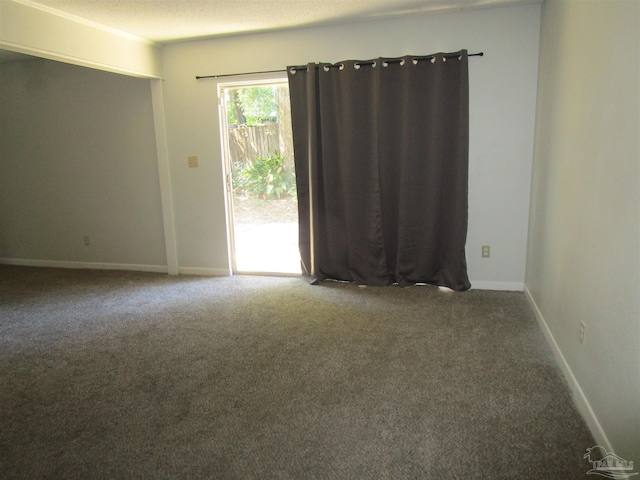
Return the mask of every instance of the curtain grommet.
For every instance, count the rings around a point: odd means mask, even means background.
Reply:
[[[392,63],[396,63],[400,65],[400,66],[404,66],[405,64],[406,63],[404,58],[400,59],[397,59],[385,60],[381,62],[381,65],[386,68],[387,67],[389,67]]]

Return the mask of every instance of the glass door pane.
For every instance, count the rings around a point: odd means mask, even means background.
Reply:
[[[231,223],[232,253],[233,273],[300,274],[300,262],[298,246],[297,200],[295,188],[295,175],[288,84],[284,81],[254,84],[226,84],[221,87],[223,122],[228,180],[227,184]]]

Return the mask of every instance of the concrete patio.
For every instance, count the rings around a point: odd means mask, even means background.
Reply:
[[[298,224],[294,223],[237,223],[234,227],[236,268],[237,273],[272,273],[297,275],[301,273],[298,245]]]

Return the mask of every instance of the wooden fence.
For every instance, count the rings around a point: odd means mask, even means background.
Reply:
[[[269,124],[251,126],[241,125],[235,126],[228,131],[230,157],[233,164],[242,168],[246,168],[258,158],[266,158],[279,151],[286,165],[293,170],[293,142],[291,132],[291,115],[289,105],[289,93],[287,85],[279,85],[277,89],[277,96],[278,122]]]
[[[279,136],[279,125],[276,123],[267,125],[253,126],[241,126],[229,130],[229,150],[232,162],[236,165],[248,166],[255,161],[256,158],[265,158],[272,155],[276,152],[281,152]]]

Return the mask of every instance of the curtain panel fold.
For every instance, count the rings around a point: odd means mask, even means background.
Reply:
[[[408,285],[423,283],[463,290],[470,288],[465,255],[468,209],[468,151],[469,125],[468,62],[467,51],[362,61],[348,60],[335,64],[311,63],[304,67],[288,67],[299,212],[299,239],[303,276],[313,283],[329,279],[349,281],[365,285]]]

